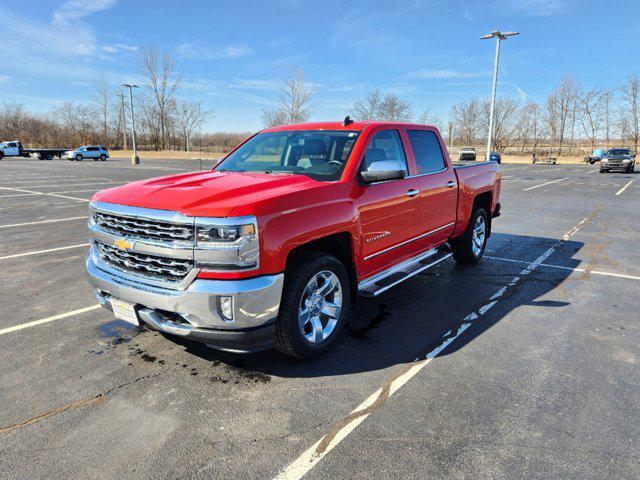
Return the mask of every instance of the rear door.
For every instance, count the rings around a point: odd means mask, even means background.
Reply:
[[[458,199],[457,177],[444,153],[446,151],[441,139],[434,130],[430,129],[407,128],[407,135],[411,149],[411,154],[416,170],[415,178],[418,184],[421,211],[420,216],[420,247],[431,247],[442,243],[447,240],[452,233],[455,225]]]
[[[361,254],[364,264],[361,269],[362,274],[373,273],[396,261],[398,257],[410,254],[414,247],[412,240],[417,233],[419,226],[420,202],[418,194],[418,179],[411,177],[401,179],[360,185],[357,201],[362,232]],[[386,160],[398,160],[403,163],[409,173],[406,153],[398,129],[382,129],[374,133],[366,149],[359,171],[367,167],[371,162]]]

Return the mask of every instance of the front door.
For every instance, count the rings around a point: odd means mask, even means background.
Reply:
[[[361,251],[361,264],[358,269],[361,276],[377,272],[390,264],[396,262],[398,258],[413,249],[412,240],[417,234],[419,228],[420,200],[418,189],[418,182],[415,177],[361,185],[359,197],[357,201],[362,232]],[[365,152],[365,156],[360,167],[360,172],[373,162],[388,160],[397,160],[403,163],[408,172],[406,156],[399,132],[395,130],[382,130],[374,135]]]

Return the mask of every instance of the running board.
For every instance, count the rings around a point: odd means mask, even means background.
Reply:
[[[391,267],[375,275],[360,282],[358,286],[358,294],[367,297],[374,297],[406,280],[452,256],[448,245],[445,245],[425,252]]]

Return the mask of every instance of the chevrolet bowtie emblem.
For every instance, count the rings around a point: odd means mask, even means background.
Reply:
[[[114,246],[118,247],[120,250],[124,250],[131,249],[134,247],[134,242],[127,241],[126,238],[122,237],[115,240],[114,241]]]

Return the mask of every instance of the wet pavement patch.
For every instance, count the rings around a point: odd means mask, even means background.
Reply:
[[[364,340],[368,338],[369,334],[379,326],[383,322],[389,318],[390,314],[387,304],[379,303],[378,306],[379,310],[377,314],[369,319],[367,325],[359,328],[354,328],[353,324],[347,324],[347,333],[352,338],[360,340]]]

